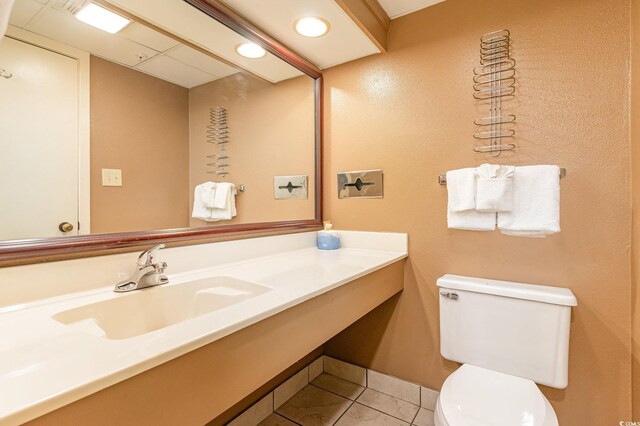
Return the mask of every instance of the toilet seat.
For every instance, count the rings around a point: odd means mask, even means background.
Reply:
[[[533,381],[466,364],[464,364],[447,378],[441,391],[435,413],[436,425],[441,426],[558,426],[557,418],[552,407]]]

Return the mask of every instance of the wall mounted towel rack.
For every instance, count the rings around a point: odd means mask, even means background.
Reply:
[[[217,152],[206,156],[208,162],[205,164],[210,168],[207,173],[224,177],[228,175],[229,159],[227,148],[229,141],[229,129],[227,119],[227,110],[222,107],[215,107],[210,109],[209,123],[206,128],[206,142],[213,145]]]
[[[438,183],[441,185],[447,185],[446,174],[442,174],[438,176]],[[567,174],[567,172],[565,168],[560,168],[560,178],[564,178]]]
[[[515,144],[503,142],[503,138],[514,138],[516,132],[512,127],[516,120],[516,116],[512,114],[507,114],[502,111],[503,101],[512,98],[515,93],[516,61],[511,56],[511,43],[509,30],[504,29],[487,33],[481,36],[480,43],[480,65],[474,68],[473,88],[474,92],[473,96],[478,102],[487,103],[489,107],[489,115],[474,121],[473,123],[480,128],[472,135],[475,139],[489,144],[475,147],[474,151],[478,153],[488,153],[493,157],[499,156],[502,151],[515,149]]]

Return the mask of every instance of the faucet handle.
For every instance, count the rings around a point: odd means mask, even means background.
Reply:
[[[165,244],[159,244],[149,249],[142,252],[139,256],[137,261],[137,265],[142,267],[147,266],[153,265],[154,261],[155,253],[159,250],[165,247]]]

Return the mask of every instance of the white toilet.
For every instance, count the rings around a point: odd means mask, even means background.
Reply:
[[[557,388],[565,388],[568,383],[568,356],[571,307],[577,305],[576,298],[569,289],[450,275],[446,275],[437,280],[440,294],[440,321],[441,353],[444,358],[464,364],[446,379],[438,399],[435,414],[435,426],[558,426],[558,421],[552,406],[535,384],[538,383]]]

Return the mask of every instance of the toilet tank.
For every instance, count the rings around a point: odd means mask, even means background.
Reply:
[[[537,383],[557,388],[565,388],[568,383],[568,359],[571,307],[578,304],[570,289],[452,275],[447,274],[438,279],[440,306],[440,344],[442,356],[449,360],[481,367],[532,380]]]

